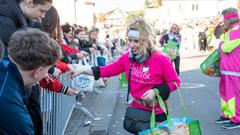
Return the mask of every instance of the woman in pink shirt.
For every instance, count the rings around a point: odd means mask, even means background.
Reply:
[[[180,81],[178,76],[169,58],[156,50],[154,43],[153,34],[150,27],[143,19],[139,18],[135,18],[129,25],[126,32],[128,39],[128,43],[130,47],[129,51],[125,52],[118,60],[111,64],[105,66],[88,68],[86,67],[79,69],[78,73],[82,73],[92,75],[97,79],[101,77],[110,77],[118,75],[121,73],[125,72],[130,86],[130,93],[134,99],[130,106],[142,109],[151,111],[152,109],[151,105],[153,100],[158,93],[165,102],[168,98],[170,93],[176,89],[174,83],[175,81],[179,87],[180,85]],[[157,103],[155,107],[156,117],[156,121],[161,122],[166,120],[166,115]],[[76,76],[77,74],[70,74],[72,76]]]

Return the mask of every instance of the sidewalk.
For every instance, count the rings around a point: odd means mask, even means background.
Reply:
[[[65,131],[64,135],[107,135],[109,123],[110,123],[112,115],[113,115],[117,97],[119,90],[119,84],[118,77],[112,77],[114,78],[109,78],[107,82],[107,87],[101,89],[99,90],[103,93],[99,94],[95,92],[87,93],[86,94],[86,98],[82,101],[80,101],[84,107],[85,107],[93,114],[93,118],[92,119],[87,116],[84,112],[77,107],[75,107]],[[91,122],[90,126],[85,126],[84,123],[88,122],[86,123]]]
[[[188,50],[186,50],[182,48],[180,50],[180,54],[181,58],[187,58],[185,59],[196,57],[202,57],[207,56],[211,54],[211,52],[207,51],[205,52],[201,52],[196,49]]]

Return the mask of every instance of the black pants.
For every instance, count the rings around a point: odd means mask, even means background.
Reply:
[[[199,42],[199,47],[200,51],[206,51],[207,47],[207,40],[202,41],[204,42]]]
[[[168,119],[167,118],[167,117],[165,113],[160,114],[156,115],[155,120],[156,118],[156,122],[162,122]]]
[[[27,109],[31,117],[34,127],[35,135],[42,135],[43,133],[43,126],[41,114],[40,103],[40,86],[38,85],[36,85],[32,87],[31,93],[29,98],[28,99]]]
[[[175,69],[178,75],[180,74],[180,69],[179,71],[180,65],[180,56],[178,56],[173,60],[175,67]]]

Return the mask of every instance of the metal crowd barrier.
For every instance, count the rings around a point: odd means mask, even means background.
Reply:
[[[73,110],[76,103],[76,108],[77,108],[83,111],[89,118],[93,119],[93,114],[79,102],[76,102],[76,96],[68,96],[63,94],[50,91],[45,89],[41,89],[41,100],[40,98],[42,116],[43,120],[43,135],[63,135]],[[71,80],[64,80],[66,74],[64,74],[60,76],[59,81],[63,83],[66,86],[71,86]],[[87,56],[91,65],[96,67],[96,56],[97,55],[93,54],[91,56]],[[98,88],[94,87],[94,92],[101,94],[101,92]]]
[[[74,107],[76,102],[76,97],[74,96],[69,96],[59,93],[60,94],[53,92],[43,89],[41,91],[41,109],[43,121],[43,135],[63,135],[69,120]],[[71,84],[70,80],[64,80],[64,77],[67,76],[63,74],[59,79],[59,81],[63,83],[66,86],[71,86]]]

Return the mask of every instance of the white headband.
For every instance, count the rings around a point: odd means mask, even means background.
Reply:
[[[128,37],[137,38],[135,39],[140,39],[140,32],[137,30],[129,30],[128,35],[127,33]]]

